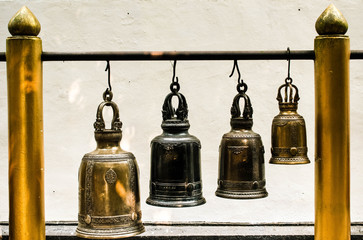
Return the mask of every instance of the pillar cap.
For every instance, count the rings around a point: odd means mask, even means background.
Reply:
[[[8,24],[8,29],[11,35],[14,36],[36,36],[40,33],[41,26],[39,22],[33,13],[25,6],[23,6],[11,19]]]
[[[315,25],[316,30],[319,35],[329,35],[340,34],[344,34],[347,32],[348,28],[348,24],[345,18],[341,12],[332,4],[331,3],[319,17],[316,22]]]

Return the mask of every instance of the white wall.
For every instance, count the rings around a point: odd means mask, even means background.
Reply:
[[[191,0],[169,1],[165,0],[105,1],[56,0],[20,1],[0,1],[0,51],[5,52],[5,39],[10,35],[7,30],[8,21],[23,5],[27,5],[42,24],[41,36],[44,51],[144,51],[203,50],[207,51],[234,50],[284,50],[289,47],[293,50],[312,50],[315,36],[315,21],[327,6],[332,2],[341,10],[350,25],[347,33],[351,38],[351,49],[363,49],[362,7],[363,1],[342,0],[328,1],[299,0],[295,1],[269,0],[217,0],[195,1]],[[266,164],[266,173],[268,197],[260,200],[229,200],[215,197],[218,166],[218,148],[222,135],[229,130],[230,108],[235,92],[236,78],[228,78],[234,61],[180,61],[177,65],[177,75],[181,84],[181,92],[186,96],[189,107],[190,132],[202,141],[202,167],[203,189],[207,202],[204,206],[181,209],[160,208],[147,205],[145,201],[149,194],[150,140],[161,132],[161,107],[172,77],[172,66],[170,61],[146,62],[111,62],[111,69],[114,100],[119,106],[123,129],[122,146],[136,155],[141,173],[141,192],[143,221],[203,221],[238,222],[310,222],[314,221],[314,164],[295,166],[279,166]],[[106,62],[44,62],[45,184],[46,220],[77,220],[78,206],[78,190],[77,173],[82,156],[94,149],[93,126],[97,106],[102,100],[102,94],[107,86]],[[239,61],[241,73],[249,88],[248,92],[254,108],[254,130],[262,136],[266,151],[265,162],[270,159],[270,130],[273,117],[278,114],[277,89],[283,83],[287,73],[287,61]],[[362,61],[354,60],[351,64],[351,208],[352,221],[363,221],[363,181],[361,157],[363,152],[361,140],[363,116],[361,102],[363,72]],[[299,112],[307,121],[309,156],[314,163],[314,90],[313,60],[291,62],[291,75],[300,90]],[[7,141],[7,107],[5,63],[0,63],[0,184],[0,221],[8,220]]]

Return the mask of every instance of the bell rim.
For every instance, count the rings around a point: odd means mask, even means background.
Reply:
[[[274,164],[289,165],[307,164],[311,163],[311,162],[308,157],[303,156],[299,156],[297,157],[271,157],[269,161],[270,164]]]
[[[232,128],[233,129],[244,129],[248,130],[252,129],[253,124],[253,120],[252,118],[246,119],[242,117],[233,118],[233,116],[230,120],[230,125]]]
[[[78,226],[76,230],[76,236],[81,238],[92,239],[113,239],[126,238],[138,235],[146,231],[141,221],[140,222],[131,227],[124,228],[122,227],[107,229],[101,228],[103,229],[85,229]],[[124,230],[127,229],[127,231],[121,231]],[[102,233],[98,232],[102,230]]]
[[[216,196],[218,197],[232,199],[247,199],[245,200],[251,199],[255,199],[264,198],[268,196],[268,193],[266,189],[265,188],[257,190],[236,191],[234,191],[222,190],[218,188],[215,193]]]
[[[197,199],[184,201],[182,200],[166,200],[159,198],[150,196],[150,197],[147,198],[146,203],[153,206],[164,207],[177,208],[188,207],[192,207],[202,205],[206,203],[205,197],[201,196]]]
[[[291,103],[289,102],[281,102],[280,104],[279,102],[279,107],[280,111],[297,111],[298,107],[298,103],[296,102]]]
[[[122,131],[120,130],[105,129],[105,130],[98,131],[94,131],[94,137],[97,143],[117,142],[120,142],[122,139]]]
[[[93,154],[93,152],[87,153],[83,156],[82,161],[87,161],[102,162],[106,161],[115,162],[121,161],[134,160],[136,161],[136,159],[133,153],[124,151],[124,152],[117,153],[113,154]]]
[[[161,125],[161,128],[166,131],[175,132],[188,130],[190,128],[190,124],[188,120],[170,119],[166,120],[164,120]]]

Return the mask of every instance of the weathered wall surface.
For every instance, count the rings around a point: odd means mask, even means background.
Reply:
[[[273,117],[278,114],[277,90],[287,76],[287,61],[238,61],[244,81],[250,86],[248,92],[254,108],[254,130],[262,136],[266,151],[265,157],[268,197],[260,200],[229,200],[215,197],[214,193],[217,186],[218,148],[222,135],[229,131],[230,107],[235,93],[236,78],[228,78],[234,61],[179,61],[177,67],[177,73],[181,86],[181,91],[187,98],[189,107],[190,133],[198,137],[202,144],[202,174],[204,195],[208,203],[199,207],[180,209],[159,208],[147,205],[150,158],[150,140],[161,133],[161,108],[164,98],[169,91],[172,74],[171,61],[154,62],[111,62],[111,76],[115,102],[119,105],[123,129],[122,147],[136,155],[140,169],[140,174],[143,220],[148,221],[209,221],[232,222],[312,222],[314,218],[314,164],[298,166],[277,166],[267,164],[270,157],[270,130]],[[341,10],[350,25],[347,33],[351,38],[351,49],[363,49],[362,11],[363,1],[317,1],[310,0],[288,1],[275,0],[175,1],[160,0],[112,1],[58,1],[15,1],[0,1],[0,51],[5,52],[5,39],[10,35],[7,30],[8,21],[23,5],[27,5],[42,24],[41,36],[44,51],[146,51],[203,50],[207,51],[228,50],[284,50],[289,47],[293,50],[312,50],[315,36],[315,21],[327,6],[332,2]],[[78,204],[78,169],[82,156],[94,149],[93,124],[97,107],[107,86],[106,62],[44,62],[45,177],[46,220],[77,220]],[[363,74],[362,61],[351,61],[351,205],[352,221],[363,221],[363,194],[361,169],[363,118],[361,103]],[[300,90],[299,112],[307,121],[309,156],[314,163],[314,86],[313,61],[298,61],[291,62],[291,76]],[[8,217],[7,156],[7,107],[5,63],[0,63],[0,193],[0,221],[6,221]]]

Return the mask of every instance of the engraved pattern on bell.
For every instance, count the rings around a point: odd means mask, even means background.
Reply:
[[[86,212],[88,215],[86,216],[92,215],[92,192],[93,186],[92,188],[93,183],[92,179],[93,175],[93,170],[94,162],[92,161],[88,161],[86,167],[86,177],[85,175],[86,180],[85,193],[85,197],[86,203],[85,201],[86,208]]]
[[[260,135],[252,131],[252,116],[253,110],[248,96],[243,91],[235,96],[231,110],[231,131],[223,135],[219,150],[219,166],[218,187],[215,194],[220,197],[239,199],[245,199],[262,198],[268,196],[265,186],[264,157],[264,149]],[[239,105],[240,98],[244,98],[244,110],[241,118],[240,114]]]
[[[269,162],[275,164],[302,164],[311,163],[307,156],[306,130],[304,118],[297,113],[299,96],[297,87],[289,82],[287,82],[280,86],[278,90],[277,99],[279,103],[280,113],[273,119],[271,131],[271,150],[272,156]],[[281,93],[283,89],[285,93],[284,98]]]
[[[117,179],[117,175],[115,171],[113,169],[109,169],[109,171],[108,169],[105,175],[105,179],[108,184],[113,184],[115,183]]]
[[[167,95],[162,108],[163,120],[162,125],[163,133],[152,140],[151,145],[151,165],[150,188],[150,194],[146,202],[150,205],[168,207],[187,207],[200,205],[205,203],[205,199],[202,195],[201,166],[200,161],[200,142],[196,137],[189,134],[188,130],[190,126],[187,117],[188,109],[185,96],[178,92],[179,87],[175,88],[171,86],[172,92]],[[179,100],[177,109],[173,108],[171,99],[174,97]]]
[[[139,194],[138,171],[137,164],[134,155],[121,149],[120,144],[122,133],[120,128],[121,124],[117,105],[110,100],[106,100],[99,105],[97,112],[95,127],[95,137],[97,144],[97,148],[93,151],[84,155],[79,171],[79,204],[78,225],[75,233],[79,237],[91,239],[113,239],[133,236],[142,233],[144,229],[141,219],[140,198]],[[102,111],[105,106],[112,107],[114,114],[111,124],[111,129],[104,129],[104,121],[102,115]]]

